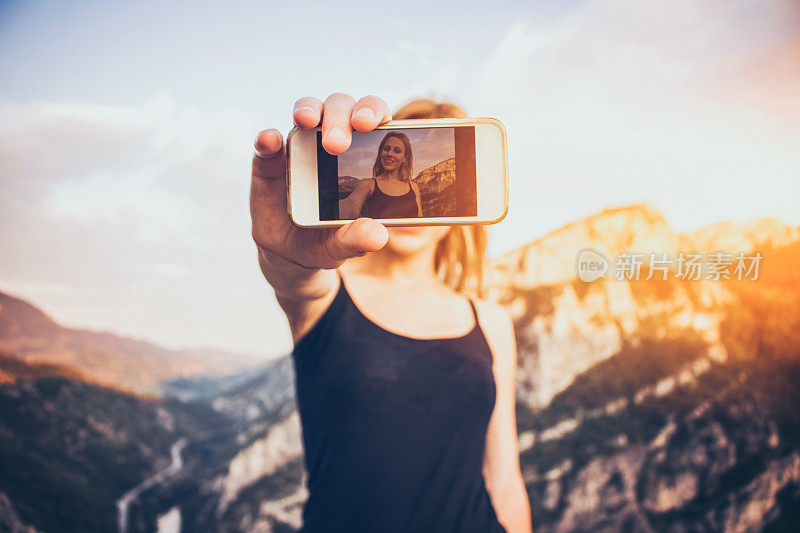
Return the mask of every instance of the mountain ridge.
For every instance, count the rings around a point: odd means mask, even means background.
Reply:
[[[0,291],[0,350],[14,354],[29,363],[51,363],[73,368],[96,383],[142,393],[157,392],[158,384],[169,379],[199,375],[221,375],[230,374],[256,363],[255,356],[216,351],[198,350],[169,350],[149,341],[122,336],[111,332],[69,328],[62,326],[48,314],[29,302]]]
[[[679,251],[708,253],[725,249],[729,252],[752,252],[755,245],[769,245],[784,246],[800,239],[800,226],[792,226],[775,217],[763,217],[739,224],[728,221],[717,222],[690,232],[678,233],[671,228],[663,215],[649,201],[644,203],[612,207],[569,223],[538,238],[490,260],[493,279],[502,282],[504,277],[524,275],[515,279],[516,285],[529,287],[566,281],[577,278],[577,255],[582,249],[593,248],[611,259],[619,252],[649,252],[675,254]],[[571,255],[565,254],[564,250],[570,251]]]
[[[574,278],[573,247],[607,241],[621,246],[658,237],[661,243],[682,243],[652,206],[637,205],[606,210],[586,218],[594,232],[578,224],[539,248],[572,269],[572,275],[549,280],[525,254],[503,263],[504,275],[492,277],[491,297],[508,309],[514,321],[518,347],[517,408],[521,468],[537,529],[544,532],[613,531],[784,531],[800,524],[800,454],[800,316],[797,295],[800,277],[800,240],[791,240],[795,230],[781,222],[718,225],[703,238],[755,243],[766,257],[758,282],[653,280],[637,281],[607,279],[586,283]],[[191,404],[157,400],[140,404],[62,378],[28,379],[0,386],[0,399],[16,417],[15,398],[27,394],[32,415],[61,417],[76,426],[66,435],[108,432],[110,446],[119,441],[124,422],[105,419],[106,403],[124,401],[150,415],[136,418],[144,438],[159,443],[159,451],[136,472],[124,471],[128,486],[167,463],[167,445],[184,433],[188,439],[183,470],[139,495],[130,510],[130,531],[151,531],[166,513],[177,513],[185,531],[297,531],[307,493],[291,358],[287,356],[256,372],[219,380],[181,380],[168,389]],[[42,499],[17,491],[9,501],[22,523],[40,526],[34,511]],[[89,460],[86,449],[52,446],[51,455],[65,454],[77,461]],[[73,472],[54,469],[38,480],[63,483]],[[40,432],[20,425],[27,442],[36,443]],[[208,438],[209,430],[225,426],[220,436]],[[53,401],[57,391],[76,401]],[[80,401],[86,395],[107,400]]]

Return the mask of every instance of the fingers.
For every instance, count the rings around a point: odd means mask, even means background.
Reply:
[[[258,134],[254,143],[255,151],[252,170],[253,176],[264,178],[280,178],[285,176],[285,150],[283,138],[280,132],[274,129],[269,129],[263,131]]]
[[[351,96],[340,93],[335,93],[328,97],[325,102],[323,107],[322,128],[322,144],[324,149],[332,155],[339,155],[344,152],[349,148],[352,138],[352,132],[350,119],[355,102]]]
[[[323,104],[319,99],[311,97],[302,97],[294,104],[293,117],[294,124],[303,129],[309,129],[318,126],[323,112]]]
[[[386,245],[389,236],[386,227],[371,218],[362,217],[339,228],[331,235],[326,244],[326,251],[335,261],[343,261],[349,258],[364,255],[364,253],[378,251]]]
[[[391,113],[388,104],[383,100],[376,96],[369,95],[362,98],[357,102],[352,111],[351,122],[353,129],[359,132],[364,133],[371,131],[380,124],[387,122],[391,120]]]
[[[254,145],[257,155],[262,158],[269,159],[275,156],[283,146],[283,139],[281,133],[275,129],[269,129],[260,132],[257,136]]]
[[[322,144],[324,149],[332,155],[339,155],[348,149],[352,141],[352,129],[364,133],[372,130],[379,125],[391,120],[391,112],[385,101],[378,97],[371,95],[363,97],[356,103],[351,96],[340,93],[334,93],[327,98],[324,103],[314,97],[302,97],[295,104],[293,112],[293,121],[300,128],[309,129],[322,124]]]

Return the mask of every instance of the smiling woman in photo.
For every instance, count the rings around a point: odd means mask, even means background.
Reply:
[[[379,145],[373,169],[373,178],[361,180],[351,194],[340,202],[340,217],[348,219],[360,216],[375,218],[414,218],[423,216],[419,186],[411,180],[413,165],[413,154],[411,144],[407,136],[403,133],[392,131],[384,136]]]

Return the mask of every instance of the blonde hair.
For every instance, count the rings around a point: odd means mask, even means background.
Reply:
[[[434,257],[434,270],[441,281],[457,292],[482,298],[485,293],[486,252],[488,241],[487,233],[484,225],[476,224],[472,225],[452,225],[447,233],[438,242]],[[428,99],[417,99],[406,104],[392,114],[394,119],[455,118],[467,118],[466,112],[457,105],[447,102],[438,102]]]

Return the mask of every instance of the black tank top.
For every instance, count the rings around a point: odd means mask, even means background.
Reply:
[[[482,473],[486,433],[496,395],[491,352],[470,299],[476,323],[468,334],[457,338],[415,339],[385,330],[363,315],[350,297],[340,273],[340,286],[333,302],[309,332],[300,339],[292,352],[308,479],[309,496],[303,510],[303,532],[413,532],[506,533],[495,514]]]
[[[397,196],[393,195],[387,195],[381,191],[375,178],[372,179],[375,181],[374,190],[364,203],[362,207],[361,216],[372,218],[414,218],[418,216],[418,208],[415,194],[409,182],[409,191],[402,195]]]

